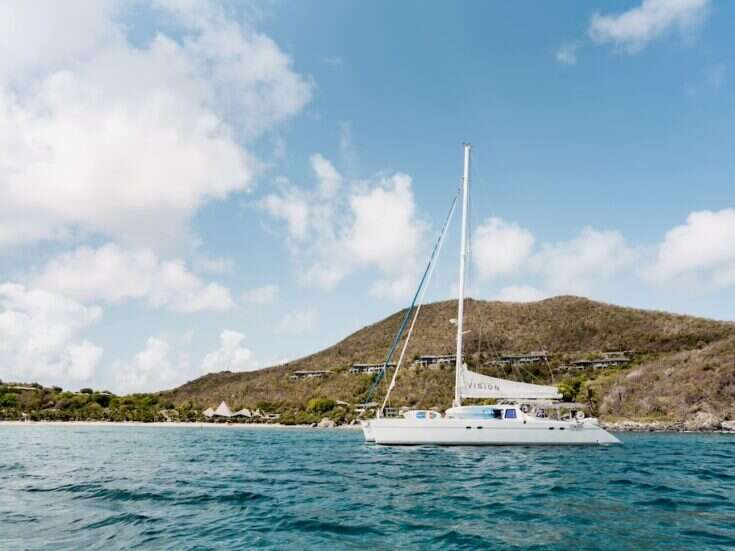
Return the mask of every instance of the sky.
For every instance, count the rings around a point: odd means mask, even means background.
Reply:
[[[615,304],[735,320],[735,3],[709,0],[645,0],[602,2],[316,2],[96,1],[0,2],[0,379],[134,392],[168,389],[209,372],[257,370],[315,352],[409,304],[462,176],[462,143],[473,144],[469,292],[475,298],[524,302],[569,293]],[[456,296],[459,218],[455,216],[426,298],[441,301]]]

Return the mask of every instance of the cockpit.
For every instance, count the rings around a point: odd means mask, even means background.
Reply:
[[[516,420],[520,417],[517,406],[464,406],[452,408],[447,411],[446,415],[451,418],[466,419],[480,419],[505,420]]]

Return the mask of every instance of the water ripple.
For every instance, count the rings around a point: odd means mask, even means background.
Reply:
[[[588,549],[726,549],[735,546],[735,479],[731,469],[734,438],[726,435],[623,434],[624,446],[609,448],[388,448],[364,445],[360,433],[340,431],[242,430],[23,426],[0,428],[0,437],[6,445],[0,447],[0,550],[151,549],[337,549],[554,549],[574,547]]]

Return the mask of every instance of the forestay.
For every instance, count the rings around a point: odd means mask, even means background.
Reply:
[[[461,374],[459,391],[461,398],[482,398],[524,400],[535,400],[544,399],[557,400],[563,398],[555,386],[538,385],[507,380],[488,376],[468,370],[465,366]]]

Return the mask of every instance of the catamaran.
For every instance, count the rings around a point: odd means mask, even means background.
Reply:
[[[384,415],[390,394],[395,385],[434,267],[456,205],[455,199],[413,300],[394,339],[380,375],[386,375],[389,362],[408,324],[409,316],[414,314],[398,361],[381,407],[377,409],[375,418],[361,421],[365,441],[386,445],[525,445],[550,444],[602,445],[621,443],[618,439],[602,428],[596,419],[577,415],[565,420],[552,419],[543,415],[544,408],[563,399],[556,387],[514,381],[489,376],[469,370],[463,359],[465,270],[468,253],[468,213],[471,145],[464,144],[464,167],[461,190],[462,202],[457,319],[451,321],[456,324],[455,390],[452,406],[443,413],[432,410],[411,410],[398,417],[388,417]],[[479,399],[492,400],[495,405],[463,405],[463,399]]]

